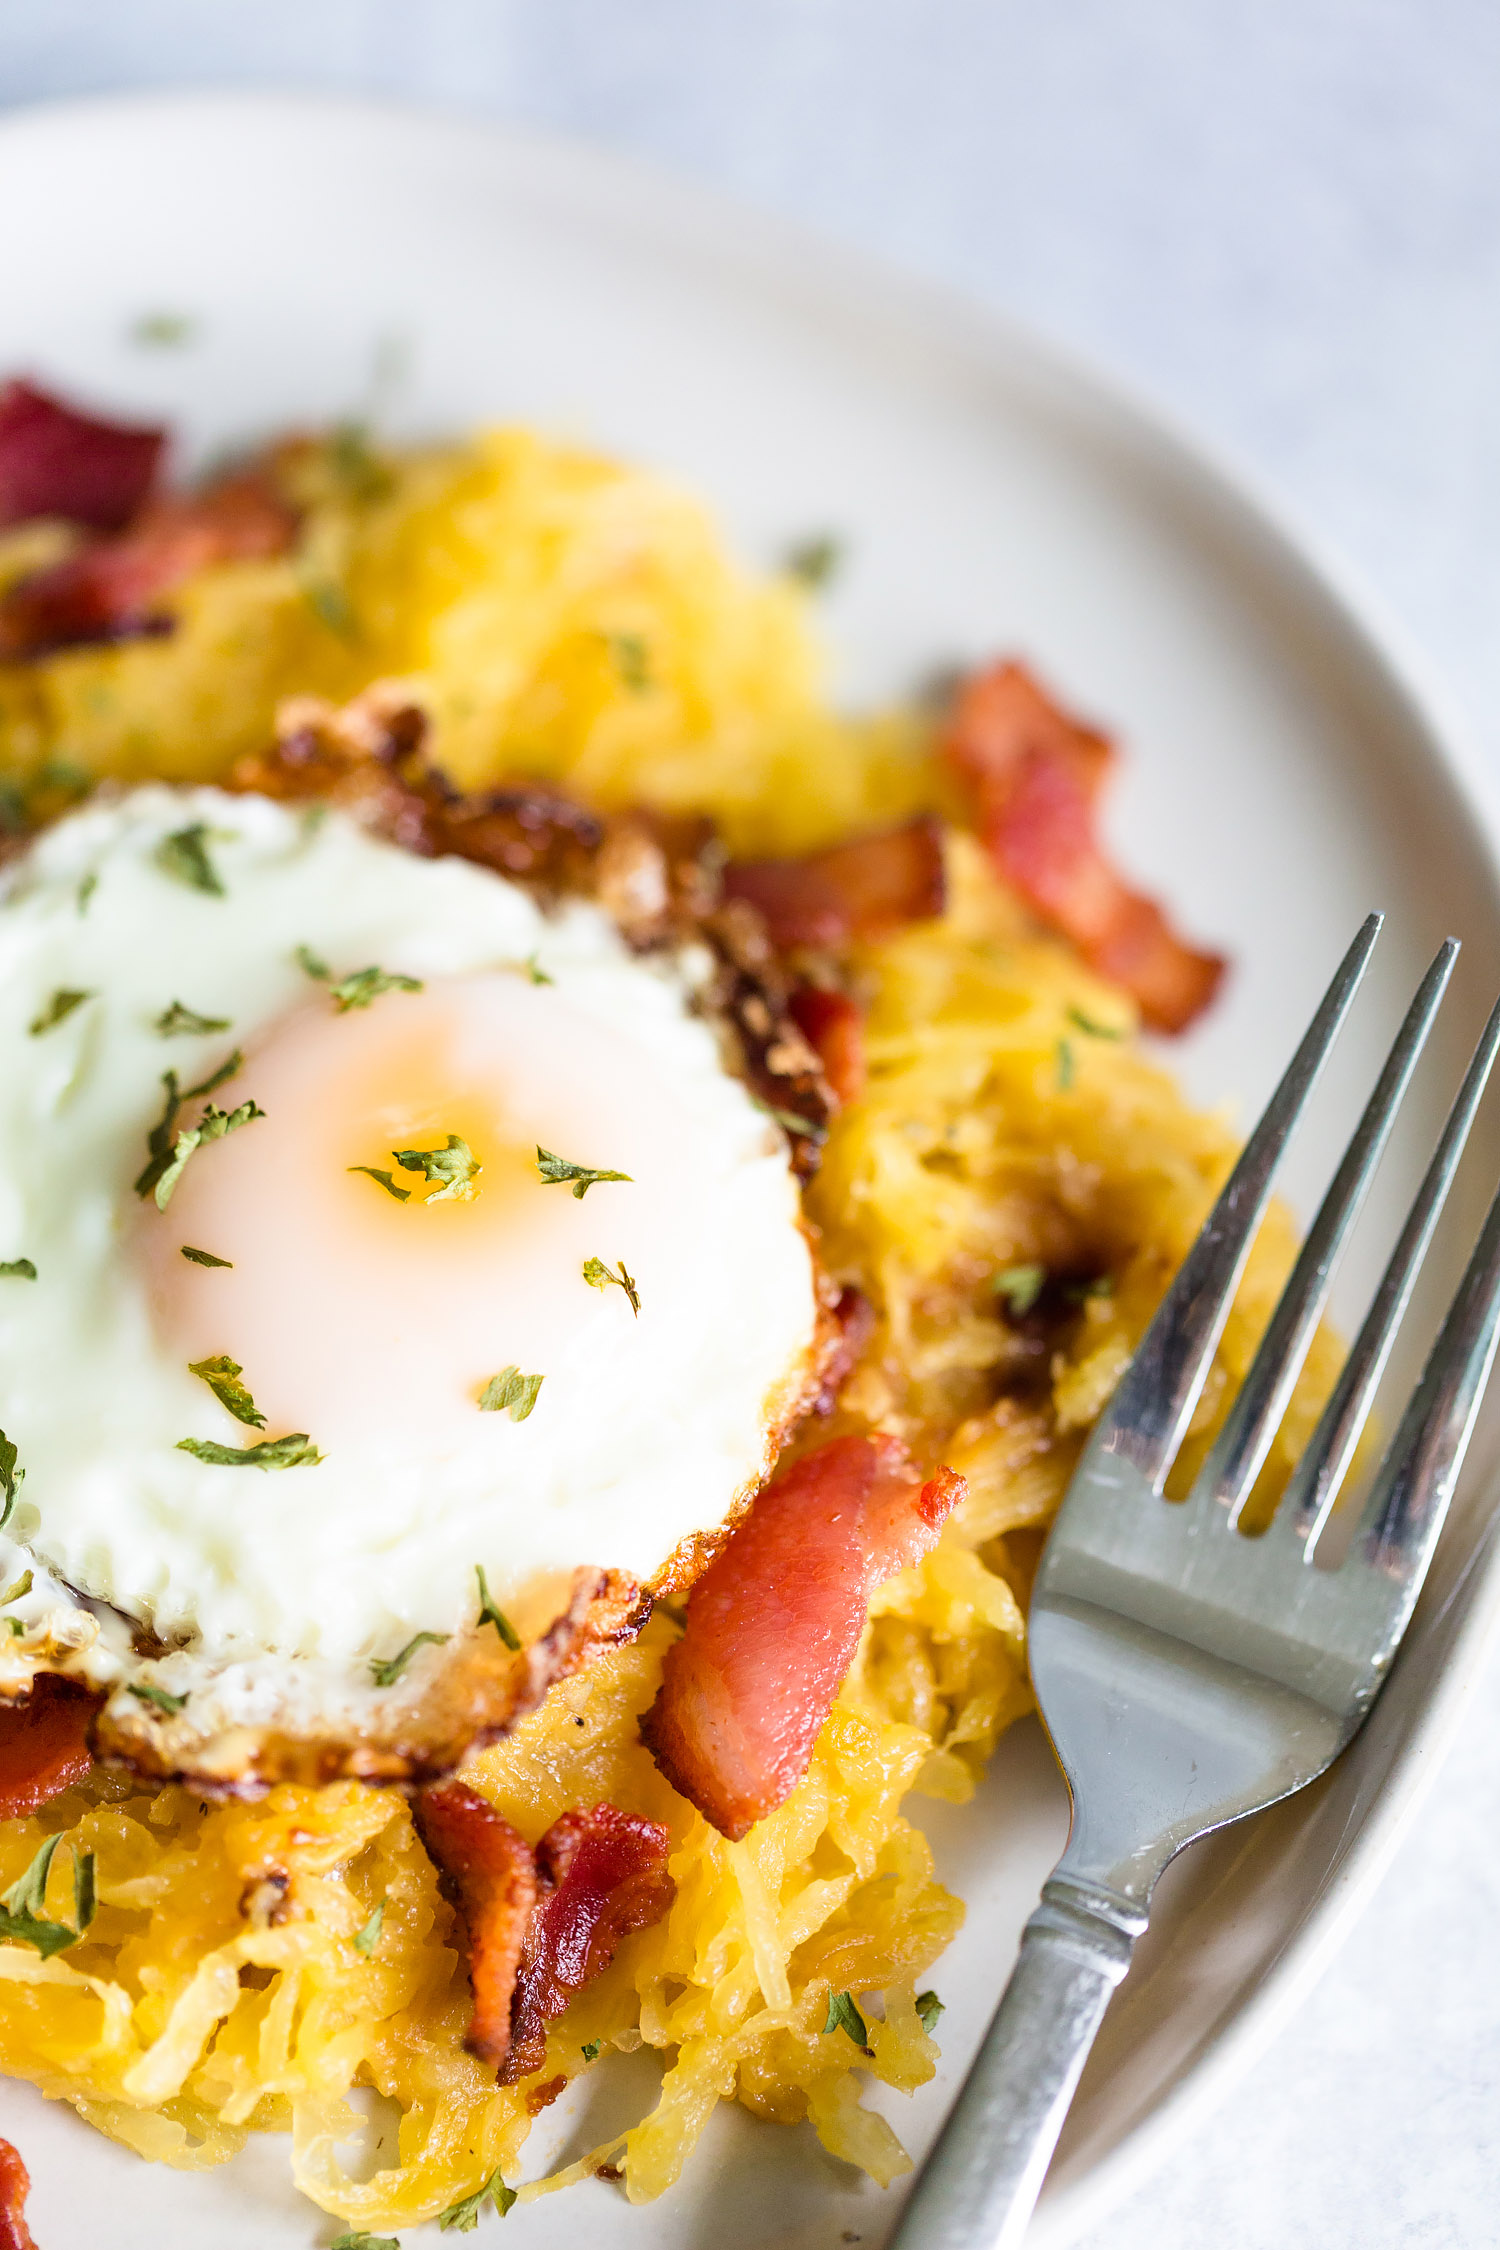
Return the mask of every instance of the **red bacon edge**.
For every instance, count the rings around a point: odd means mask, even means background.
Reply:
[[[837,951],[854,942],[870,942],[886,937],[912,921],[935,917],[944,910],[945,882],[940,825],[925,814],[904,826],[866,835],[806,858],[731,862],[724,870],[724,895],[750,903],[762,915],[771,941],[780,951],[799,947]]]
[[[1072,942],[1092,968],[1133,994],[1148,1025],[1168,1033],[1185,1029],[1212,1001],[1227,965],[1221,956],[1193,949],[1176,935],[1159,904],[1130,888],[1107,858],[1097,833],[1097,802],[1115,753],[1108,738],[1066,713],[1019,663],[1002,662],[972,676],[959,693],[946,733],[946,756],[972,795],[983,840],[1000,875],[1016,889],[1044,922]]]
[[[674,1901],[675,1885],[665,1869],[671,1843],[666,1828],[605,1803],[562,1815],[538,1842],[536,1856],[541,1888],[528,1930],[514,1996],[510,2052],[500,2072],[501,2083],[513,2083],[543,2066],[547,2023],[562,2013],[576,1993],[608,1966],[625,1936],[660,1921]]]
[[[37,2250],[25,2216],[25,2205],[30,2189],[29,2171],[16,2148],[6,2140],[0,2138],[0,2250]]]
[[[160,464],[167,433],[161,427],[123,425],[89,417],[19,378],[0,387],[0,528],[41,517],[60,517],[99,532],[119,531],[146,501]]]
[[[874,1435],[836,1438],[794,1464],[765,1487],[690,1593],[684,1637],[667,1653],[658,1697],[641,1722],[642,1736],[667,1780],[727,1837],[736,1840],[787,1797],[808,1767],[815,1741],[856,1651],[873,1589],[926,1553],[966,1488],[964,1478],[945,1468],[925,1483],[896,1439]]]
[[[27,1816],[87,1775],[93,1764],[88,1733],[100,1699],[55,1675],[39,1674],[25,1703],[0,1707],[0,1818],[9,1819]]]
[[[842,1106],[851,1102],[864,1090],[866,1067],[862,1012],[854,1001],[844,993],[805,983],[794,990],[787,1006],[792,1019],[818,1055],[826,1081]]]
[[[451,1781],[425,1788],[415,1800],[414,1817],[424,1845],[452,1887],[467,1936],[474,2007],[466,2044],[479,2060],[498,2071],[510,2048],[512,1999],[526,1935],[538,1889],[533,1853],[522,1837],[483,1797],[463,1783]]]

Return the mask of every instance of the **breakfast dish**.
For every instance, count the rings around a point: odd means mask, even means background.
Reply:
[[[799,2126],[884,2184],[908,2162],[860,2079],[910,2092],[934,2071],[942,1948],[962,1917],[903,1801],[966,1798],[1000,1732],[1028,1708],[1024,1609],[1031,1568],[1075,1457],[1233,1157],[1233,1134],[1187,1105],[1136,1034],[1181,1029],[1210,1004],[1224,967],[1116,869],[1098,829],[1114,749],[1014,660],[976,671],[935,708],[844,719],[820,688],[811,548],[770,579],[741,570],[698,505],[657,478],[519,428],[403,451],[352,428],[289,438],[190,490],[166,481],[164,432],[109,423],[19,381],[0,393],[0,757],[10,835],[0,887],[7,1082],[0,1096],[0,1614],[1,2063],[147,2158],[201,2167],[289,2127],[298,2186],[355,2231],[477,2216],[597,2175],[641,2202],[673,2185],[716,2102]],[[644,2046],[664,2063],[658,2103],[573,2164],[528,2178],[527,2129],[579,2074]],[[1179,1474],[1189,1478],[1284,1278],[1294,1238],[1279,1215],[1257,1245]],[[399,2113],[394,2156],[371,2170],[344,2161],[360,2087]],[[1316,1346],[1266,1473],[1268,1491],[1298,1451],[1332,1370]]]

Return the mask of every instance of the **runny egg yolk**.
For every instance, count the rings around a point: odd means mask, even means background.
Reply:
[[[272,1025],[215,1101],[228,1107],[251,1097],[265,1114],[194,1153],[162,1214],[146,1203],[138,1229],[153,1313],[166,1346],[185,1362],[222,1355],[238,1361],[269,1435],[305,1430],[324,1452],[420,1433],[441,1452],[445,1431],[469,1430],[486,1380],[513,1365],[544,1380],[576,1366],[589,1335],[612,1359],[649,1350],[703,1303],[698,1219],[723,1183],[713,1107],[728,1082],[696,1096],[670,1089],[647,1044],[571,1007],[565,991],[499,972],[448,979],[338,1015],[321,993]],[[538,1146],[578,1165],[630,1174],[575,1196],[569,1184],[547,1184],[538,1168]],[[629,1270],[642,1296],[639,1324],[619,1289],[591,1287],[582,1270],[592,1258]],[[399,1162],[399,1151],[435,1151],[459,1173],[459,1194]],[[230,1263],[209,1269],[182,1256],[186,1244]],[[179,1122],[195,1123],[201,1103],[191,1103]]]

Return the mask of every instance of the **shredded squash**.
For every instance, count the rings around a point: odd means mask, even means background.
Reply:
[[[465,1774],[533,1842],[564,1809],[604,1798],[669,1826],[677,1900],[549,2030],[546,2067],[520,2088],[498,2088],[462,2045],[470,2004],[459,1932],[401,1795],[342,1784],[215,1807],[102,1770],[32,1818],[0,1824],[0,1886],[19,1878],[46,1835],[62,1833],[97,1856],[98,1914],[81,1944],[52,1959],[0,1944],[0,2062],[146,2157],[185,2167],[222,2162],[255,2130],[290,2130],[298,2185],[353,2228],[386,2229],[436,2216],[499,2172],[527,2198],[611,2166],[637,2202],[673,2184],[717,2101],[813,2128],[828,2149],[884,2183],[908,2167],[898,2139],[858,2098],[861,2071],[908,2092],[931,2076],[938,2050],[916,2001],[962,1914],[901,1807],[912,1790],[962,1801],[1001,1731],[1028,1708],[1024,1603],[1040,1540],[1078,1451],[1233,1157],[1229,1126],[1193,1112],[1137,1046],[1131,1006],[1033,928],[961,834],[952,840],[948,914],[865,954],[870,1084],[834,1127],[808,1206],[831,1271],[869,1294],[880,1326],[843,1409],[964,1472],[970,1495],[928,1559],[879,1591],[860,1653],[801,1785],[743,1844],[728,1844],[667,1786],[636,1736],[677,1624],[660,1612],[641,1640],[568,1683]],[[469,786],[519,772],[553,778],[604,804],[633,800],[713,812],[735,851],[799,851],[945,799],[925,726],[911,715],[853,724],[827,710],[803,592],[743,575],[696,504],[653,478],[513,429],[439,452],[388,458],[347,437],[292,457],[309,517],[294,558],[210,571],[186,590],[175,636],[0,670],[0,767],[22,791],[58,790],[61,759],[94,775],[209,777],[266,738],[280,696],[402,676],[436,716],[436,756]],[[661,2099],[639,2123],[565,2172],[522,2184],[531,2115],[580,2071],[643,2044],[662,2056]],[[1261,1332],[1294,1248],[1289,1223],[1273,1213],[1255,1250],[1181,1466],[1191,1470]],[[342,2168],[357,2087],[375,2088],[400,2114],[394,2157],[366,2178]],[[1331,1346],[1319,1339],[1263,1481],[1274,1492],[1332,1379]],[[1005,1280],[1038,1268],[1067,1279],[1062,1310],[1040,1338],[1002,1315]],[[869,2053],[829,2020],[829,1996],[849,1992],[864,2012]],[[65,1852],[53,1870],[55,1913],[67,1916]]]

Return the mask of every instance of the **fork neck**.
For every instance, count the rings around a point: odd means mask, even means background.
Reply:
[[[1135,1943],[1147,1926],[1148,1917],[1144,1907],[1119,1892],[1097,1882],[1067,1875],[1057,1871],[1043,1886],[1040,1904],[1028,1921],[1027,1929],[1049,1938],[1064,1951],[1073,1953],[1117,1985],[1127,1972]]]

